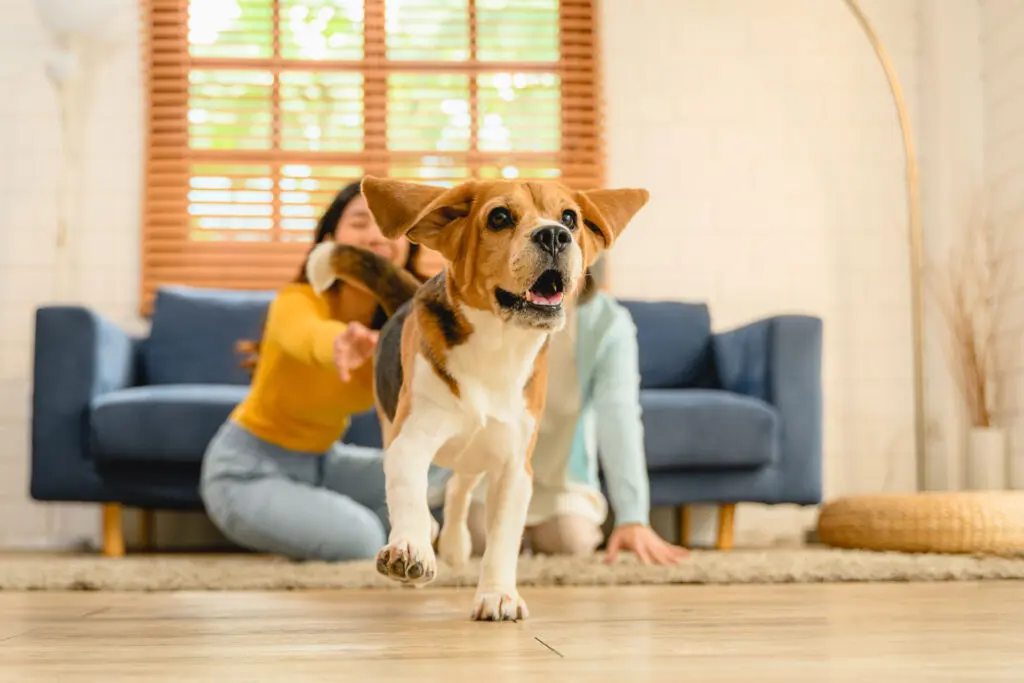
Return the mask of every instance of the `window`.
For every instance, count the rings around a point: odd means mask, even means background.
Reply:
[[[572,187],[596,187],[603,183],[594,0],[148,0],[144,6],[148,131],[142,255],[142,301],[146,309],[157,286],[172,283],[206,287],[271,288],[279,286],[295,275],[321,212],[341,186],[367,173],[448,185],[470,178],[559,178]]]

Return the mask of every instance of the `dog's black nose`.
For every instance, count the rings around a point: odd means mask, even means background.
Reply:
[[[559,225],[549,225],[536,229],[532,234],[532,241],[553,256],[556,256],[565,250],[572,241],[572,236],[570,232],[566,227]]]

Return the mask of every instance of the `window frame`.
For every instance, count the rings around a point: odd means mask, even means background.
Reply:
[[[558,61],[533,62],[477,61],[476,0],[468,0],[470,57],[465,61],[387,59],[385,0],[364,0],[363,19],[364,50],[361,60],[291,59],[281,58],[280,0],[272,0],[272,55],[266,58],[200,57],[190,55],[189,28],[189,0],[144,0],[142,4],[146,141],[141,240],[140,299],[143,314],[148,314],[157,289],[168,284],[231,289],[275,289],[295,276],[310,242],[281,240],[286,231],[281,227],[281,168],[290,163],[361,168],[365,175],[388,176],[397,165],[422,166],[422,159],[432,152],[387,149],[388,76],[399,73],[468,75],[470,122],[468,151],[434,153],[464,161],[470,177],[478,177],[483,167],[553,160],[564,184],[580,190],[604,185],[604,157],[597,27],[597,0],[560,0],[558,12]],[[271,88],[271,144],[269,150],[207,150],[191,148],[189,135],[190,75],[193,70],[269,67],[274,76]],[[280,72],[294,69],[320,72],[343,71],[362,74],[364,142],[362,152],[281,150]],[[479,152],[479,75],[495,72],[557,74],[560,92],[560,145],[556,152]],[[188,197],[195,163],[238,163],[267,165],[272,179],[271,222],[267,241],[226,240],[202,241],[192,238]]]

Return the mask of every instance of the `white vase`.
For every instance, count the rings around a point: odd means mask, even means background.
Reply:
[[[973,490],[1001,490],[1006,488],[1007,480],[1007,457],[1006,436],[1004,430],[994,427],[972,427],[968,436],[967,467],[967,487]]]

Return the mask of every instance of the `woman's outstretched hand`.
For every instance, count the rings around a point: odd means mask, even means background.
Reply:
[[[370,329],[358,322],[349,322],[344,332],[335,337],[334,348],[334,360],[342,381],[347,382],[351,380],[351,372],[362,365],[372,357],[378,340],[378,332]]]
[[[625,524],[614,529],[607,543],[606,562],[614,562],[619,552],[624,550],[633,552],[643,564],[676,564],[689,553],[686,549],[666,542],[648,526],[641,524]]]

